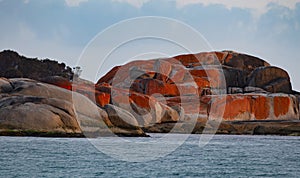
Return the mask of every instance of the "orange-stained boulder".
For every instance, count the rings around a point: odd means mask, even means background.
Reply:
[[[41,81],[47,83],[58,86],[59,87],[64,88],[68,90],[72,90],[72,81],[71,83],[68,79],[58,76],[52,76],[48,77],[41,79]]]
[[[288,113],[291,103],[290,98],[285,97],[281,96],[275,96],[273,100],[274,104],[274,113],[276,117],[279,117],[281,115],[286,115]]]
[[[209,84],[200,84],[201,88],[207,87],[214,88],[225,89],[225,87],[237,87],[242,88],[246,87],[246,79],[250,80],[249,74],[256,69],[260,67],[269,66],[269,64],[263,60],[249,55],[237,53],[229,51],[222,52],[204,52],[196,54],[189,54],[181,55],[171,58],[162,58],[160,59],[132,61],[120,67],[112,69],[108,74],[98,81],[98,83],[104,82],[112,84],[112,81],[114,81],[113,87],[128,88],[134,85],[136,79],[153,79],[162,81],[164,83],[185,83],[193,78],[201,78],[209,81]],[[276,83],[276,86],[285,85],[282,81],[280,84]],[[134,86],[136,88],[143,88],[143,86],[138,87]],[[275,86],[270,84],[269,88]],[[137,90],[138,93],[143,91]]]
[[[216,65],[220,64],[217,54],[214,52],[203,52],[201,53],[193,54],[189,54],[181,55],[174,57],[174,58],[180,62],[185,66],[188,68],[190,68],[205,65]]]
[[[108,104],[110,103],[111,95],[108,93],[100,92],[96,91],[95,95],[96,99],[96,103],[100,105],[102,107],[103,107]]]
[[[191,77],[187,71],[184,66],[180,65],[173,65],[172,67],[172,71],[169,76],[170,80],[166,81],[169,83],[172,83],[183,82],[186,77]]]
[[[233,120],[237,121],[238,120],[242,121],[249,120],[290,120],[299,118],[299,110],[296,103],[296,99],[297,100],[295,96],[283,94],[279,95],[273,94],[274,95],[256,94],[245,94],[243,95],[239,94],[234,95],[230,95],[220,96],[213,97],[213,101],[211,103],[210,110],[213,106],[214,112],[209,112],[212,118],[222,115],[224,120]],[[224,112],[223,114],[219,112]]]
[[[173,64],[171,60],[171,62],[167,62],[169,61],[159,59],[159,60],[156,61],[155,66],[155,70],[157,74],[156,79],[160,80],[164,82],[168,82],[167,81],[169,78],[169,76],[172,70],[172,66]]]
[[[180,62],[185,66],[191,66],[193,64],[198,64],[200,65],[199,61],[196,56],[197,55],[191,54],[187,54],[183,55],[180,55],[173,58],[177,60]]]
[[[141,80],[136,80],[132,86],[131,85],[131,90],[137,92],[148,95],[152,95],[156,93],[163,94],[161,95],[168,96],[178,96],[179,94],[179,92],[176,86],[177,85],[165,83],[162,81],[154,79],[139,79]]]
[[[224,59],[225,60],[229,53],[228,51],[224,51],[222,52],[216,51],[215,54],[219,60],[220,63],[223,63]]]
[[[202,90],[206,88],[210,88],[211,87],[210,84],[209,79],[205,77],[199,77],[193,76],[191,77],[189,76],[184,78],[184,82],[180,82],[176,83],[173,84],[182,85],[187,84],[192,85],[196,87],[196,85],[199,92],[198,93],[200,94]]]
[[[92,101],[95,102],[102,107],[110,103],[110,87],[109,85],[104,83],[98,86],[97,90],[95,90],[95,86],[92,84],[88,82],[84,82],[81,80],[79,80],[73,83],[73,84],[69,81],[61,77],[49,77],[44,79],[45,82],[48,83],[52,84],[65,89],[80,93],[88,98]]]
[[[166,99],[166,103],[167,105],[172,107],[173,108],[178,108],[182,109],[185,115],[198,115],[199,117],[203,117],[207,118],[208,116],[208,108],[209,98],[208,100],[206,96],[201,97],[189,96],[180,96],[176,97],[168,97],[164,99]]]
[[[97,81],[97,84],[107,82],[105,83],[110,83],[111,85],[112,79],[113,79],[115,75],[118,71],[121,66],[117,66],[113,68],[107,73]]]
[[[213,68],[209,67],[210,68],[205,68],[195,69],[189,70],[191,74],[194,78],[201,78],[204,80],[208,80],[209,82],[209,87],[212,88],[226,88],[226,82],[224,74],[224,72],[221,68],[217,67]]]
[[[155,102],[154,98],[150,97],[149,96],[137,93],[131,92],[129,98],[139,107],[143,108],[147,110],[149,110],[154,107],[154,104],[153,103]]]
[[[227,55],[221,62],[223,66],[224,65],[238,69],[244,71],[248,74],[252,72],[255,69],[261,67],[270,66],[270,64],[263,60],[259,58],[245,54],[242,54],[230,51],[224,51],[229,53]]]
[[[264,60],[251,56],[230,51],[224,51],[222,52],[206,52],[195,54],[189,54],[181,55],[171,58],[164,58],[141,61],[133,61],[118,68],[118,72],[112,70],[108,76],[114,76],[114,78],[108,77],[107,81],[101,80],[96,85],[96,91],[112,94],[111,95],[111,102],[116,102],[113,104],[122,105],[132,108],[137,112],[144,113],[151,111],[156,107],[158,103],[176,108],[178,112],[183,108],[186,114],[199,114],[203,117],[221,117],[225,120],[262,120],[299,118],[298,113],[299,108],[298,99],[293,96],[284,95],[279,99],[269,94],[278,92],[291,93],[290,83],[288,74],[283,70],[272,66]],[[102,103],[100,98],[97,101],[100,105],[107,104],[109,96]],[[150,123],[149,118],[143,117],[141,119],[147,120],[146,123]],[[115,91],[111,93],[112,87]],[[223,95],[227,93],[231,95]]]
[[[270,106],[270,99],[264,96],[252,96],[251,99],[251,112],[253,113],[256,120],[263,120],[269,117],[270,109],[273,106]]]
[[[195,82],[199,88],[203,89],[204,88],[210,88],[211,87],[210,84],[209,80],[206,78],[194,77],[193,83],[194,82]]]
[[[111,99],[112,104],[124,109],[130,112],[137,120],[140,126],[144,126],[148,125],[148,126],[152,124],[166,122],[174,122],[179,120],[179,116],[177,112],[173,109],[166,105],[158,101],[155,97],[142,94],[127,90],[115,88],[112,88],[112,92]]]
[[[158,80],[146,80],[145,85],[145,87],[144,94],[148,95],[152,95],[157,93],[161,94],[165,96],[178,96],[179,94],[178,88],[174,84],[170,84],[164,83]]]
[[[209,71],[208,70],[200,69],[192,69],[188,71],[190,72],[190,74],[195,77],[204,78],[204,77],[207,78],[208,76],[207,72],[208,74]],[[213,71],[209,72],[212,73],[212,72]],[[216,70],[215,72],[217,72]]]

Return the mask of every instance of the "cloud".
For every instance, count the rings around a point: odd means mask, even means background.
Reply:
[[[186,6],[190,5],[201,4],[205,6],[214,5],[222,5],[228,9],[230,10],[233,8],[249,9],[253,12],[254,16],[259,16],[269,11],[270,9],[270,5],[273,4],[279,5],[290,9],[295,9],[297,3],[300,3],[300,0],[253,0],[249,1],[243,0],[169,0],[175,2],[178,9],[180,9]],[[145,4],[150,1],[155,1],[153,0],[109,0],[113,2],[127,3],[133,6],[133,7],[140,8]],[[66,4],[71,7],[79,6],[81,2],[86,2],[89,0],[65,0]],[[1,3],[2,0],[0,0]]]
[[[144,4],[148,2],[150,0],[111,0],[114,2],[122,2],[123,3],[124,2],[129,4],[137,8],[141,8]]]
[[[234,7],[240,8],[257,9],[266,9],[270,3],[278,4],[279,5],[293,9],[295,8],[296,4],[300,2],[300,0],[284,0],[286,1],[279,0],[253,0],[249,1],[241,0],[176,0],[177,7],[181,8],[187,5],[194,4],[200,4],[198,3],[205,5],[217,4],[221,4],[230,9]]]
[[[180,9],[186,6],[190,5],[201,4],[205,6],[212,5],[222,5],[228,9],[230,10],[233,8],[250,9],[254,17],[259,17],[269,11],[271,7],[272,6],[269,5],[274,4],[288,8],[294,10],[296,6],[297,3],[300,3],[300,0],[253,0],[249,1],[243,0],[169,0],[175,2],[178,9]],[[145,4],[150,1],[155,1],[153,0],[110,0],[113,2],[118,2],[127,3],[137,8],[140,8]]]
[[[133,7],[140,8],[146,3],[151,0],[110,0],[113,2],[127,3],[133,6]],[[71,7],[75,7],[80,5],[81,2],[86,2],[89,0],[65,0],[66,4]],[[1,3],[2,0],[0,0]]]
[[[290,9],[295,9],[297,3],[300,3],[300,0],[283,0],[285,1],[279,0],[253,0],[249,1],[241,0],[176,0],[176,4],[177,8],[182,8],[188,5],[203,4],[204,6],[213,5],[219,4],[224,6],[228,9],[237,8],[246,9],[250,9],[254,14],[257,17],[265,13],[270,9],[270,5],[272,4],[276,4]]]
[[[80,3],[89,1],[87,0],[65,0],[65,1],[67,5],[68,6],[72,7],[76,7],[80,5]]]

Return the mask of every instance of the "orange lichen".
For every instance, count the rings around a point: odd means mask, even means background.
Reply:
[[[264,120],[265,119],[269,116],[270,108],[269,103],[266,97],[262,96],[256,96],[256,97],[252,99],[252,113],[254,113],[256,119],[260,120]]]
[[[102,107],[103,107],[108,104],[110,103],[110,99],[111,95],[107,93],[100,92],[96,92],[96,100],[97,104],[98,104]]]
[[[251,111],[250,106],[249,99],[246,97],[240,97],[236,98],[229,95],[226,98],[226,105],[223,117],[224,117],[225,120],[234,120],[239,114],[243,114],[245,112],[249,112]]]
[[[288,97],[284,97],[276,96],[273,101],[274,103],[274,113],[277,118],[278,116],[286,114],[288,112],[290,104],[290,99]]]

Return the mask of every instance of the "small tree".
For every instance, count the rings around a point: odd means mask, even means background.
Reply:
[[[73,68],[74,78],[79,78],[81,74],[82,71],[80,67],[78,66],[74,67]]]

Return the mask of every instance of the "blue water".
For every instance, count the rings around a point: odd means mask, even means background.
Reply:
[[[0,176],[5,177],[111,177],[213,177],[300,177],[300,137],[260,136],[238,136],[220,135],[216,136],[205,146],[201,148],[198,146],[199,140],[199,135],[192,135],[187,141],[176,150],[172,152],[168,155],[155,160],[144,162],[133,162],[121,161],[111,157],[97,150],[87,139],[81,138],[46,138],[24,137],[0,137]],[[129,138],[146,141],[154,138]],[[170,144],[175,141],[165,143],[166,148]],[[174,139],[178,136],[174,134]]]

